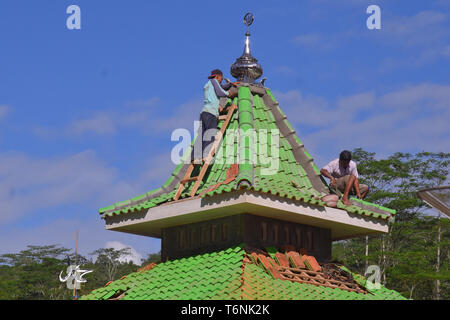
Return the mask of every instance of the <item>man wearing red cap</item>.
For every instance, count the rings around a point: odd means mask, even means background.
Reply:
[[[219,103],[220,98],[224,97],[233,98],[237,95],[237,90],[230,90],[232,86],[236,86],[238,82],[221,85],[223,78],[223,73],[218,69],[214,69],[208,78],[208,82],[204,85],[204,105],[200,116],[201,126],[201,135],[197,141],[202,142],[202,148],[201,146],[202,153],[200,157],[198,153],[199,146],[197,142],[191,158],[194,164],[199,164],[206,158],[208,151],[205,152],[206,148],[213,143],[217,130],[217,125],[219,113],[221,110]]]

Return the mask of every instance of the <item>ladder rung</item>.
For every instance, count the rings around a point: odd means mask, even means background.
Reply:
[[[198,178],[198,176],[194,176],[196,177],[192,177],[185,179],[183,179],[179,182],[182,184],[187,183],[185,182],[196,181]]]
[[[221,120],[225,120],[227,117],[227,115],[220,115],[218,118],[219,122]]]

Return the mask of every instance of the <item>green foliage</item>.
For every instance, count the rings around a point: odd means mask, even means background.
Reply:
[[[142,259],[142,265],[144,266],[151,263],[159,263],[161,260],[161,252],[157,252],[159,253],[152,253],[148,254],[146,259]]]
[[[379,204],[397,211],[394,222],[390,223],[389,234],[369,237],[368,249],[369,253],[366,257],[366,237],[362,238],[336,242],[333,246],[333,258],[342,262],[355,272],[364,274],[366,265],[380,265],[382,276],[381,280],[384,285],[401,293],[406,297],[414,299],[437,299],[437,281],[439,279],[440,299],[450,299],[449,285],[450,223],[446,217],[439,218],[427,214],[434,211],[418,198],[417,193],[419,189],[442,185],[448,183],[450,154],[423,152],[414,155],[401,153],[396,153],[386,159],[376,159],[375,154],[357,148],[353,152],[353,158],[358,164],[358,170],[361,182],[370,186],[370,193],[365,200]],[[438,247],[440,251],[439,258],[439,273],[437,269],[437,258]],[[440,232],[440,242],[438,246],[438,234]]]
[[[408,153],[396,153],[386,159],[375,159],[375,153],[371,153],[359,148],[352,151],[354,161],[358,162],[358,171],[360,175],[360,182],[367,184],[370,188],[370,192],[365,200],[375,203],[397,210],[396,221],[407,220],[422,214],[424,210],[429,207],[419,199],[416,193],[419,189],[441,185],[448,180],[449,173],[450,153],[437,153],[423,152],[412,155]]]
[[[43,246],[30,246],[20,252],[0,255],[0,300],[57,300],[72,299],[73,291],[67,288],[66,283],[60,282],[59,277],[61,271],[63,278],[66,274],[66,270],[69,264],[75,264],[75,254],[69,249],[55,245]],[[129,253],[129,248],[118,250],[110,248],[94,250],[92,254],[98,258],[94,261],[78,254],[76,261],[83,269],[95,271],[85,275],[86,283],[81,284],[81,289],[76,293],[80,296],[86,294],[97,288],[102,287],[109,281],[117,280],[123,276],[136,271],[140,267],[131,262],[123,262],[123,258]]]
[[[67,299],[71,294],[65,290],[65,285],[59,281],[59,273],[67,267],[64,260],[64,255],[68,253],[69,249],[56,247],[56,245],[48,246],[31,246],[17,254],[4,254],[0,256],[0,300],[5,299],[31,299],[35,300],[44,299]]]

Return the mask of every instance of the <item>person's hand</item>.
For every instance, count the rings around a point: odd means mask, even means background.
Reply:
[[[362,195],[359,193],[358,192],[357,197],[358,199],[362,199]]]
[[[236,86],[241,83],[239,82],[234,82],[230,83],[234,86]]]
[[[237,92],[233,91],[230,91],[228,96],[229,98],[233,98],[237,96]]]
[[[330,184],[334,189],[336,187],[337,183],[335,179],[336,178],[332,178],[331,177]]]

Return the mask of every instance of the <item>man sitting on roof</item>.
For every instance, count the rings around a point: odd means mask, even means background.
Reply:
[[[355,162],[351,160],[351,152],[344,149],[340,154],[339,158],[332,161],[320,170],[322,175],[330,179],[331,190],[336,192],[336,189],[343,193],[342,202],[346,205],[352,205],[348,198],[349,194],[355,195],[360,199],[364,198],[367,194],[369,190],[368,186],[364,184],[359,184],[358,177],[357,167]]]
[[[201,164],[207,156],[206,148],[213,143],[217,131],[218,117],[222,109],[219,104],[219,98],[226,97],[233,98],[237,96],[237,91],[231,86],[236,86],[238,82],[229,83],[221,85],[223,78],[223,73],[218,69],[214,69],[208,78],[209,80],[204,87],[204,105],[200,116],[201,126],[201,136],[197,140],[202,143],[202,158],[198,157],[198,149],[200,149],[197,143],[192,154],[191,161],[195,164]]]

